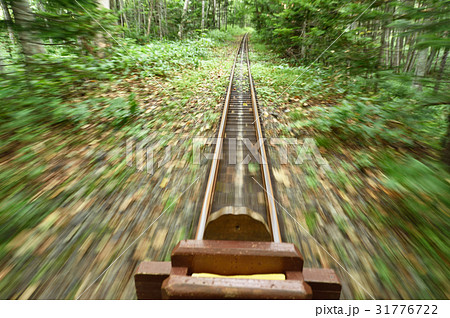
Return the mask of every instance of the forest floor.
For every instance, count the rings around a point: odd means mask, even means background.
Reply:
[[[263,44],[256,43],[251,57],[252,71],[263,112],[264,124],[276,187],[278,210],[284,229],[285,240],[298,245],[304,257],[306,267],[325,267],[335,269],[343,285],[342,299],[448,299],[450,287],[446,278],[448,274],[448,251],[444,244],[435,244],[446,240],[432,234],[438,232],[444,232],[448,219],[449,208],[442,199],[428,206],[422,202],[422,195],[428,203],[434,195],[427,192],[428,183],[448,185],[448,180],[441,180],[415,160],[406,161],[408,165],[421,167],[416,170],[408,171],[412,167],[402,166],[402,157],[406,156],[406,150],[372,145],[351,144],[318,131],[314,120],[325,117],[326,112],[341,103],[343,92],[339,89],[340,75],[313,66],[307,71],[286,65],[276,54]],[[310,148],[311,159],[300,164],[294,162],[305,144],[306,138],[313,138],[321,157]],[[284,145],[274,138],[295,138],[297,145]],[[299,88],[285,95],[279,95],[297,79]],[[407,204],[419,206],[419,212],[425,213],[422,218]],[[439,188],[437,197],[446,196],[445,191]],[[384,154],[390,154],[395,160],[384,158]],[[287,150],[288,164],[283,157]]]
[[[202,187],[207,171],[207,164],[192,165],[192,136],[210,137],[214,135],[221,112],[221,100],[237,46],[236,42],[212,48],[210,54],[201,60],[197,68],[184,70],[153,79],[130,76],[111,82],[98,82],[97,88],[82,96],[73,96],[74,100],[81,101],[96,97],[126,99],[132,92],[139,108],[139,127],[100,129],[97,122],[90,122],[76,129],[68,130],[61,126],[28,144],[27,149],[33,154],[29,169],[40,167],[36,178],[26,182],[31,169],[25,175],[18,172],[9,180],[8,187],[15,194],[2,201],[3,209],[15,204],[24,215],[15,222],[23,221],[28,211],[40,210],[44,216],[33,224],[19,231],[0,247],[0,299],[135,299],[133,276],[137,264],[143,260],[169,260],[171,249],[181,239],[192,238],[199,212]],[[279,146],[268,141],[284,235],[287,240],[299,246],[308,267],[330,267],[336,270],[343,284],[343,299],[448,298],[448,272],[445,259],[445,247],[430,245],[428,251],[414,240],[436,230],[432,225],[417,227],[414,218],[398,216],[400,212],[392,208],[400,194],[385,185],[386,173],[371,161],[375,148],[350,148],[327,140],[310,128],[302,129],[294,125],[298,119],[307,120],[317,115],[313,105],[334,106],[343,92],[329,88],[334,84],[319,69],[312,69],[301,82],[309,80],[313,83],[302,95],[284,99],[280,107],[276,101],[278,94],[294,80],[298,71],[284,64],[265,46],[251,43],[252,72],[262,108],[266,137],[297,138],[301,144],[305,137],[315,138],[321,154],[330,164],[332,172],[325,172],[315,159],[301,165],[280,163]],[[132,167],[127,165],[126,142],[131,137],[149,139],[143,144],[155,146],[153,174],[148,172],[137,159],[143,154],[134,150]],[[30,162],[27,152],[10,151],[0,162],[0,175],[12,170],[22,162]],[[290,154],[294,154],[298,147],[289,147]]]
[[[29,170],[13,175],[8,186],[21,195],[19,199],[13,195],[1,204],[22,204],[23,221],[27,211],[40,210],[46,216],[34,225],[22,230],[1,247],[0,276],[0,299],[136,299],[133,274],[138,264],[145,259],[158,260],[169,260],[172,249],[178,241],[192,237],[198,216],[202,185],[207,171],[207,162],[200,165],[192,164],[192,137],[199,136],[213,137],[221,112],[221,101],[237,44],[214,47],[195,69],[181,70],[155,80],[136,76],[121,78],[113,82],[99,82],[98,87],[81,96],[73,96],[73,103],[94,98],[125,99],[133,92],[141,114],[133,121],[144,125],[135,128],[133,123],[120,129],[103,129],[94,121],[76,129],[55,128],[27,146],[33,150],[33,167],[43,167],[38,179],[25,185]],[[13,171],[20,160],[24,160],[24,153],[16,153],[1,160],[0,172]],[[132,140],[145,141],[140,151],[133,147],[131,168],[127,163],[126,152],[127,143],[137,146]],[[153,149],[153,174],[139,158],[148,149]],[[153,123],[145,127],[146,122]],[[99,276],[107,269],[105,275]]]

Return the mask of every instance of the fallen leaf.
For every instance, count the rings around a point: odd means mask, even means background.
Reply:
[[[163,179],[160,184],[160,188],[165,188],[167,185],[169,181],[169,179],[167,178],[163,178]]]

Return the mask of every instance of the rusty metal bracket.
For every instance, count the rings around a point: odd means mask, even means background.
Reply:
[[[141,262],[135,274],[135,282],[138,299],[339,299],[341,287],[340,282],[332,269],[303,269],[303,259],[298,249],[293,244],[287,243],[231,241],[187,240],[179,243],[173,250],[171,262]],[[286,275],[286,280],[265,280],[219,277],[192,277],[192,273],[212,273],[222,275],[248,275],[282,273]]]

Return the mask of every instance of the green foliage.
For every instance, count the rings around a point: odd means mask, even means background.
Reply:
[[[130,121],[130,119],[138,113],[138,105],[135,99],[135,94],[131,93],[127,100],[120,97],[107,102],[106,101],[107,106],[103,108],[97,113],[92,113],[92,120],[95,121],[95,118],[106,120],[111,123],[113,127],[119,128],[123,126]],[[89,111],[86,112],[89,113]]]
[[[379,102],[380,100],[368,98],[365,101],[355,96],[348,96],[346,100],[332,108],[319,108],[315,111],[322,115],[305,124],[306,126],[310,126],[325,134],[329,134],[348,143],[363,144],[379,144],[384,143],[392,145],[412,147],[418,143],[428,142],[429,146],[435,146],[444,133],[443,126],[445,124],[442,112],[437,109],[433,110],[428,109],[431,113],[420,107],[407,105],[408,100],[400,100]],[[426,119],[432,116],[442,123],[437,127],[434,122]]]
[[[166,76],[170,73],[177,72],[187,68],[197,68],[201,59],[206,57],[209,53],[208,48],[212,47],[215,43],[209,38],[201,38],[196,40],[174,41],[157,41],[144,45],[134,44],[132,39],[125,39],[121,45],[111,50],[111,55],[108,60],[111,70],[115,72],[120,72],[125,75],[137,74],[144,77],[156,75],[161,76]]]
[[[210,30],[207,34],[208,36],[216,41],[221,42],[228,42],[233,40],[233,35],[230,33],[215,29],[214,30]]]
[[[386,187],[397,194],[394,202],[390,202],[390,208],[393,212],[389,217],[384,219],[384,223],[395,228],[403,233],[407,233],[407,237],[414,249],[421,255],[424,262],[431,264],[440,264],[441,256],[438,251],[449,257],[450,253],[447,242],[448,238],[446,234],[448,229],[448,214],[450,210],[450,202],[448,194],[450,191],[449,174],[441,165],[428,161],[421,162],[410,156],[399,158],[388,154],[380,157],[379,163],[385,177],[383,181]],[[433,284],[440,285],[440,278],[433,276]],[[441,272],[448,272],[448,269],[441,268]]]
[[[130,116],[134,116],[136,115],[138,111],[138,107],[139,107],[137,102],[135,98],[136,98],[136,94],[132,93],[131,93],[128,99],[129,111]]]
[[[278,51],[295,63],[310,63],[320,56],[320,61],[333,65],[345,65],[356,73],[375,68],[377,55],[371,34],[363,27],[354,27],[346,32],[346,28],[355,18],[359,14],[365,10],[369,3],[356,4],[352,1],[319,0],[309,1],[303,0],[275,1],[268,3],[262,0],[258,0],[255,8],[254,21],[264,40],[269,43]],[[332,42],[334,46],[324,54],[323,53]]]
[[[304,117],[305,112],[299,109],[293,109],[287,113],[291,120],[288,129],[295,132],[310,127],[316,131],[321,144],[327,147],[337,140],[356,145],[386,145],[412,147],[425,144],[435,149],[440,149],[440,142],[446,130],[446,104],[449,98],[444,95],[434,93],[430,87],[419,92],[414,86],[412,76],[395,74],[387,71],[380,73],[378,94],[372,92],[374,80],[358,76],[349,77],[336,70],[313,66],[308,69],[301,67],[292,67],[273,57],[270,52],[266,51],[263,55],[253,57],[261,63],[254,63],[252,68],[261,102],[275,108],[284,105],[280,100],[280,93],[288,86],[289,97],[284,103],[289,101],[302,105],[311,98],[325,99],[329,96],[345,94],[330,105],[322,106],[307,104],[315,115]],[[422,106],[427,103],[437,104],[434,106]]]
[[[40,37],[44,39],[52,39],[53,43],[66,43],[68,42],[73,44],[79,39],[86,41],[93,39],[98,33],[103,31],[105,25],[110,32],[114,23],[114,17],[99,9],[97,1],[93,0],[77,0],[77,2],[65,0],[58,0],[54,1],[42,1],[38,7],[40,10],[35,10],[36,19],[34,28],[39,30]],[[102,27],[97,23],[97,21],[102,20]]]
[[[238,26],[227,27],[229,28],[225,31],[226,30],[220,30],[216,29],[205,31],[207,32],[202,32],[201,35],[203,37],[209,38],[217,42],[223,43],[227,43],[232,41],[236,38],[234,37],[240,36],[246,33],[250,33],[254,31],[253,29],[248,27],[246,28],[242,28]]]
[[[447,194],[450,193],[449,175],[441,165],[430,162],[423,163],[412,157],[408,156],[400,160],[391,156],[387,155],[379,160],[379,164],[386,176],[385,185],[392,190],[405,195],[403,203],[413,218],[417,221],[421,218],[426,217],[427,219],[436,218],[434,224],[443,224],[442,219],[443,216],[439,214],[433,214],[421,215],[430,208],[424,208],[429,204],[434,205],[436,209],[439,204],[444,211],[450,207],[450,199]]]
[[[221,56],[213,56],[213,49],[220,41],[205,35],[182,41],[157,41],[141,46],[129,39],[119,39],[120,45],[106,49],[104,59],[69,46],[55,46],[48,50],[48,54],[36,57],[32,65],[25,67],[16,54],[7,61],[15,64],[7,67],[8,72],[0,77],[0,129],[0,154],[14,166],[21,167],[16,170],[0,169],[0,210],[1,244],[5,244],[22,230],[35,226],[64,202],[67,197],[78,191],[85,194],[92,192],[100,181],[78,180],[75,187],[63,191],[65,195],[54,198],[39,194],[42,176],[48,175],[47,164],[41,152],[34,149],[37,140],[47,140],[46,135],[55,138],[55,134],[65,131],[64,138],[71,134],[85,134],[85,126],[98,126],[98,131],[115,131],[138,138],[148,136],[150,132],[163,127],[161,135],[166,135],[178,122],[179,114],[186,111],[182,107],[193,93],[217,65],[224,65]],[[160,111],[150,114],[145,119],[141,118],[143,111],[139,106],[139,96],[132,90],[115,98],[98,97],[102,87],[108,87],[114,81],[139,77],[155,83],[151,77],[157,75],[171,76],[169,80],[155,80],[164,83],[173,95],[166,96]],[[202,116],[204,127],[212,127],[219,118],[215,107],[217,98],[222,95],[226,77],[222,77],[211,87],[213,98],[204,105]],[[116,190],[126,185],[124,181],[134,171],[116,167],[118,171],[108,177],[107,189]],[[57,147],[41,146],[54,154],[69,146],[65,140],[59,142]],[[70,176],[69,182],[78,176]],[[150,93],[159,94],[163,92],[156,91]],[[86,179],[93,178],[88,173]],[[5,251],[1,245],[0,253]]]
[[[86,81],[90,81],[109,78],[109,75],[104,73],[105,69],[101,62],[91,57],[59,56],[48,54],[40,57],[40,61],[25,71],[20,65],[15,68],[15,72],[0,78],[0,96],[5,102],[0,105],[0,132],[7,133],[8,138],[2,141],[23,141],[32,139],[34,135],[41,132],[39,128],[51,124],[56,124],[72,119],[80,120],[87,115],[82,103],[79,107],[70,106],[66,101],[68,96],[86,88]]]
[[[97,81],[111,79],[117,76],[126,76],[137,75],[143,78],[157,75],[164,76],[199,67],[200,61],[210,54],[210,48],[217,42],[207,37],[194,40],[176,41],[158,41],[145,45],[136,45],[131,39],[128,44],[124,40],[120,47],[110,48],[107,59],[99,59],[92,56],[68,54],[67,50],[59,50],[40,57],[38,63],[33,64],[32,69],[25,70],[20,64],[9,69],[15,71],[7,76],[0,78],[0,97],[7,102],[0,105],[0,131],[9,137],[2,140],[5,144],[15,141],[26,141],[46,130],[48,124],[56,124],[65,122],[80,125],[89,120],[104,118],[115,127],[120,127],[128,123],[131,118],[139,113],[138,106],[135,95],[131,94],[125,99],[120,98],[110,101],[94,99],[78,103],[70,103],[70,95],[82,93]]]
[[[361,143],[385,141],[390,143],[394,143],[400,140],[408,144],[411,144],[410,136],[405,135],[407,129],[400,129],[396,127],[388,127],[390,120],[394,120],[401,119],[399,113],[370,103],[365,103],[360,100],[344,100],[341,105],[338,105],[330,109],[322,108],[318,110],[323,115],[310,122],[310,125],[322,132],[327,133],[333,133],[336,137],[350,142]]]
[[[290,112],[289,115],[290,118],[295,121],[303,119],[305,117],[303,113],[301,111],[295,110],[297,111]]]

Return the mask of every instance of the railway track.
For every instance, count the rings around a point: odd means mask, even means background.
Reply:
[[[136,271],[135,282],[138,299],[339,299],[341,287],[340,283],[332,269],[311,269],[303,268],[303,258],[299,250],[292,243],[283,243],[281,238],[274,195],[254,84],[251,73],[248,52],[248,33],[241,40],[231,71],[229,83],[225,98],[212,161],[196,232],[195,239],[181,241],[172,252],[171,262],[142,262]]]
[[[207,184],[196,235],[197,240],[205,239],[251,241],[268,241],[281,242],[281,238],[265,148],[256,95],[250,70],[250,64],[248,56],[248,34],[242,40],[231,71],[230,80],[226,95],[212,164]]]

